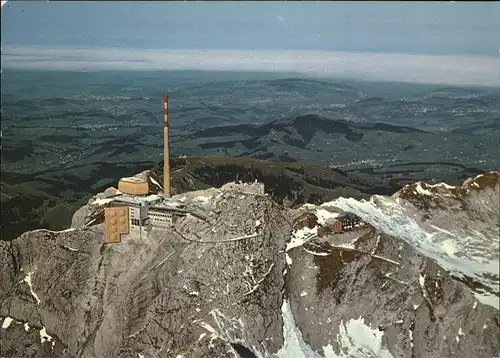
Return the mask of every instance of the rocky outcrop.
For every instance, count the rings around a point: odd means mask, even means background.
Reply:
[[[38,356],[43,356],[43,351],[53,356],[88,357],[125,357],[141,355],[146,357],[183,354],[187,357],[233,356],[231,343],[239,343],[256,352],[276,352],[282,344],[280,309],[282,302],[284,259],[282,252],[291,230],[291,221],[277,205],[263,196],[214,192],[207,191],[191,198],[185,196],[182,204],[205,209],[206,221],[190,216],[179,218],[174,229],[167,233],[153,231],[146,241],[139,243],[124,242],[118,245],[103,245],[101,225],[70,231],[55,233],[44,231],[28,232],[10,244],[2,244],[3,275],[1,291],[1,316],[25,323],[38,330],[44,327],[56,343],[32,341],[29,330],[22,334],[15,322],[2,331],[2,356],[25,356],[27,348],[36,351]],[[29,286],[24,279],[28,274],[31,280]]]
[[[71,224],[71,228],[81,228],[85,227],[89,224],[96,224],[100,223],[104,219],[103,214],[103,208],[105,204],[109,202],[109,200],[106,200],[118,194],[119,193],[116,188],[111,187],[106,189],[103,193],[99,193],[88,200],[87,204],[78,209],[74,214],[72,218]]]
[[[135,177],[136,177],[147,180],[149,186],[150,192],[156,193],[163,192],[163,189],[161,181],[159,177],[151,170],[147,170],[142,172],[135,175]]]
[[[152,230],[147,238],[130,238],[119,244],[103,245],[103,225],[88,219],[104,208],[113,190],[94,198],[74,217],[74,229],[58,232],[41,230],[29,232],[10,242],[1,242],[2,278],[0,282],[1,356],[10,357],[281,357],[379,357],[491,357],[500,355],[498,307],[482,291],[464,279],[450,262],[459,259],[446,251],[440,256],[421,241],[426,237],[437,243],[450,238],[424,236],[430,226],[412,214],[426,215],[425,211],[407,205],[403,198],[375,197],[366,202],[342,198],[319,206],[307,205],[299,209],[286,209],[265,196],[217,189],[208,189],[172,197],[192,214],[176,217],[174,227],[166,232]],[[318,226],[345,212],[351,212],[361,217],[369,226],[340,234],[317,237]],[[474,194],[480,202],[493,193],[483,188]],[[487,206],[476,206],[474,215],[481,215]],[[493,255],[488,264],[497,264]]]
[[[434,243],[426,250],[434,250],[438,245],[444,248],[447,256],[454,261],[444,258],[441,264],[458,278],[470,285],[481,287],[482,295],[488,295],[497,302],[500,294],[500,279],[498,266],[500,246],[499,234],[500,202],[500,172],[493,171],[467,179],[462,185],[452,186],[443,183],[432,185],[420,182],[406,186],[393,196],[398,204],[407,214],[412,216],[416,223],[429,234],[428,242]]]
[[[465,357],[493,357],[499,353],[498,334],[498,310],[479,302],[464,284],[454,279],[434,261],[418,253],[416,249],[400,240],[382,233],[372,227],[355,235],[350,242],[338,244],[330,239],[322,243],[310,242],[289,251],[291,265],[287,269],[286,286],[295,322],[300,329],[304,338],[313,349],[329,357],[451,357],[456,354]]]

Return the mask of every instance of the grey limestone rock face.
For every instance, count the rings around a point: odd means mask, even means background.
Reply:
[[[99,193],[94,196],[88,200],[87,204],[78,209],[73,215],[71,224],[71,228],[77,229],[85,227],[91,217],[92,217],[102,209],[101,205],[99,205],[99,201],[103,199],[109,198],[117,194],[118,190],[114,186],[106,189],[103,193]]]
[[[365,357],[451,357],[456,355],[466,357],[496,357],[499,352],[499,334],[498,309],[479,303],[464,284],[454,279],[431,259],[426,258],[409,245],[397,239],[384,234],[371,227],[354,239],[351,247],[341,247],[331,240],[321,243],[306,243],[302,249],[294,248],[288,252],[293,263],[288,269],[286,284],[295,320],[306,341],[317,351],[332,349],[341,353],[351,346],[365,346]],[[380,340],[370,343],[364,342],[364,337],[380,334]],[[338,340],[337,336],[343,336],[344,340]]]
[[[32,340],[12,327],[27,321],[34,331],[44,328],[56,343],[35,346],[36,356],[43,356],[44,351],[53,356],[83,357],[155,357],[183,355],[187,357],[234,356],[234,350],[228,342],[240,342],[256,352],[276,352],[282,344],[280,307],[282,302],[284,259],[283,251],[291,229],[291,221],[277,204],[262,196],[218,192],[212,196],[193,197],[193,206],[211,208],[205,213],[205,222],[190,215],[178,219],[173,230],[166,232],[153,230],[146,240],[109,245],[102,244],[102,225],[79,230],[56,233],[42,231],[27,233],[8,245],[2,242],[3,277],[1,285],[2,304],[0,314],[17,322],[2,331],[2,356],[24,356],[31,344],[21,345],[17,343]],[[23,279],[28,273],[34,294]],[[249,234],[251,238],[225,242]]]
[[[500,356],[498,308],[479,300],[476,287],[443,269],[443,261],[425,255],[420,243],[390,229],[372,208],[378,204],[343,199],[320,206],[305,206],[300,209],[286,209],[264,196],[217,189],[209,189],[172,197],[192,213],[175,217],[173,228],[165,231],[154,229],[143,237],[126,236],[120,244],[103,244],[103,224],[84,226],[92,214],[102,209],[106,195],[96,196],[74,219],[74,229],[58,232],[39,230],[26,233],[11,242],[0,242],[2,266],[0,286],[0,315],[2,319],[0,356],[5,357],[185,357],[245,357],[238,353],[244,347],[257,357],[489,357]],[[358,212],[369,224],[354,231],[317,238],[317,224],[351,209]],[[486,210],[492,218],[499,213],[479,205],[474,206],[475,215]],[[407,221],[415,220],[415,227],[426,229],[426,221],[407,217]],[[395,211],[396,199],[383,199]],[[436,211],[431,213],[437,221],[446,214]],[[471,202],[481,203],[481,194],[475,193]],[[404,220],[394,223],[406,230]]]

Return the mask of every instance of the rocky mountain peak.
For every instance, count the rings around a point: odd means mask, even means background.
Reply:
[[[444,356],[490,357],[499,355],[498,291],[494,289],[493,267],[498,269],[498,257],[484,254],[477,262],[470,261],[485,249],[481,238],[488,235],[487,222],[481,227],[479,218],[487,210],[487,205],[467,206],[458,220],[468,220],[470,241],[463,248],[456,243],[459,227],[449,219],[453,211],[421,210],[397,193],[394,197],[374,196],[369,201],[341,198],[319,205],[308,204],[296,209],[287,209],[266,195],[232,190],[230,185],[173,195],[171,204],[182,209],[175,217],[172,227],[164,230],[154,229],[144,236],[124,240],[118,244],[104,244],[104,226],[98,217],[117,193],[114,188],[98,195],[74,215],[72,229],[56,232],[37,230],[29,232],[10,242],[1,242],[2,275],[0,294],[0,315],[3,319],[1,356],[62,357],[245,357],[357,357]],[[480,177],[467,183],[470,188],[475,183],[492,195],[490,181]],[[423,184],[415,183],[412,190],[430,190]],[[347,217],[353,225],[334,226]],[[323,233],[319,229],[332,226],[338,229]],[[465,257],[467,265],[458,262]]]

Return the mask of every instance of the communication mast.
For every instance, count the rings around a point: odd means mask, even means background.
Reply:
[[[170,178],[170,174],[169,151],[169,147],[168,124],[168,97],[165,93],[164,98],[164,155],[163,178],[163,188],[165,197],[171,197]]]

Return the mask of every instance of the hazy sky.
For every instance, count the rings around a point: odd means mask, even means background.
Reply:
[[[410,3],[373,2],[369,3],[312,2],[88,2],[9,1],[2,10],[2,44],[33,45],[100,46],[139,48],[190,49],[273,49],[355,51],[499,56],[500,40],[500,3],[458,2]]]
[[[87,2],[9,1],[2,9],[2,68],[68,70],[179,70],[292,72],[323,77],[345,77],[363,79],[500,87],[500,3],[458,2],[405,3],[383,2],[212,2]]]

